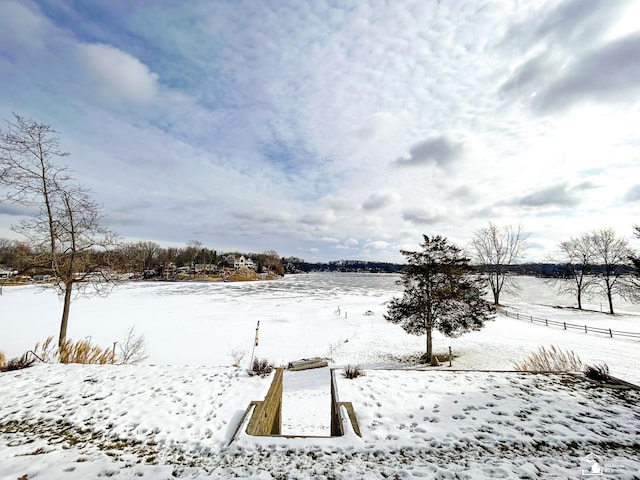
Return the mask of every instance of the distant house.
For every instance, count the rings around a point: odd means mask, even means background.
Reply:
[[[234,260],[234,268],[238,269],[239,268],[244,267],[251,268],[255,268],[255,264],[254,263],[250,258],[245,258],[243,255],[238,258]]]
[[[167,277],[175,275],[177,273],[177,269],[175,264],[171,262],[168,263],[161,266],[163,276]]]
[[[8,278],[13,276],[17,274],[17,271],[13,270],[8,270],[0,267],[0,278]]]
[[[217,273],[219,269],[217,265],[210,263],[206,263],[208,264],[195,264],[194,268],[196,273],[199,274],[206,273],[204,274],[211,273]]]

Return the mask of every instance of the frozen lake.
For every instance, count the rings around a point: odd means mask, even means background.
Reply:
[[[332,358],[338,365],[356,363],[369,368],[397,363],[399,357],[422,353],[424,349],[424,337],[411,336],[384,320],[385,302],[401,293],[397,275],[333,273],[314,273],[305,275],[290,275],[275,281],[232,283],[193,283],[133,282],[122,285],[106,298],[77,298],[72,305],[68,336],[74,339],[89,337],[93,343],[107,346],[122,340],[130,326],[145,336],[149,364],[199,365],[222,366],[232,364],[232,351],[244,353],[243,363],[248,365],[257,321],[260,321],[260,341],[255,353],[279,365],[302,357],[319,356]],[[635,370],[640,360],[636,341],[563,331],[499,316],[483,330],[454,339],[434,335],[434,348],[437,353],[452,347],[457,357],[454,367],[468,369],[507,369],[539,346],[552,344],[575,350],[586,361],[605,361],[620,373]],[[566,308],[575,304],[574,298],[558,295],[555,288],[543,279],[517,276],[517,293],[502,293],[502,302],[509,310],[535,316],[626,331],[640,332],[640,306],[617,300],[615,317],[600,312],[600,299],[594,299],[586,305],[595,311],[582,312]],[[0,347],[8,357],[19,355],[50,335],[57,336],[62,305],[54,291],[30,286],[5,288],[0,303],[2,313]]]

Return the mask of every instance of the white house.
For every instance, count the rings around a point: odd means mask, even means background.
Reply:
[[[234,259],[234,268],[239,268],[244,267],[251,268],[255,268],[255,265],[253,261],[249,258],[245,258],[244,256],[240,256],[239,258]]]

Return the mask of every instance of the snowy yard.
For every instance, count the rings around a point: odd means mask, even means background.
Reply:
[[[577,478],[595,456],[605,468],[605,478],[635,478],[640,468],[640,391],[603,388],[578,376],[485,372],[472,370],[508,370],[540,345],[552,345],[576,351],[585,363],[607,362],[613,375],[640,384],[640,342],[537,325],[500,315],[484,329],[452,340],[435,334],[435,353],[454,349],[453,369],[445,366],[417,371],[409,358],[424,351],[424,338],[410,336],[384,320],[385,302],[400,292],[393,276],[317,274],[287,277],[281,281],[234,284],[140,283],[125,285],[106,298],[78,299],[72,306],[69,336],[76,339],[89,336],[94,343],[107,346],[122,338],[131,324],[146,337],[149,360],[142,366],[41,365],[25,370],[0,374],[0,480],[14,480],[20,477],[71,480],[112,476],[116,478],[341,478]],[[244,366],[248,365],[257,319],[260,323],[260,343],[255,353],[280,365],[302,357],[331,356],[334,367],[359,364],[367,374],[351,381],[337,375],[340,400],[353,402],[363,438],[350,434],[337,438],[296,439],[241,436],[229,445],[233,433],[250,401],[263,399],[271,380],[247,376],[242,369],[231,367],[231,351],[245,351]],[[60,303],[52,292],[38,293],[35,287],[5,288],[0,303],[2,313],[0,347],[9,357],[18,355],[57,330]],[[519,277],[520,295],[505,294],[503,302],[513,312],[640,333],[640,308],[620,302],[615,317],[599,312],[599,303],[589,304],[589,313],[569,309],[573,299],[560,297],[541,279]],[[283,434],[329,435],[329,369],[284,374]]]

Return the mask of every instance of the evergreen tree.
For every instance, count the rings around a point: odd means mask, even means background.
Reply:
[[[448,243],[447,239],[440,236],[430,237],[423,235],[424,242],[420,244],[422,250],[417,252],[400,250],[408,261],[400,281],[404,287],[403,298],[394,298],[389,304],[385,319],[400,326],[408,333],[416,335],[426,335],[426,359],[430,360],[432,356],[432,330],[436,329],[448,337],[456,337],[470,330],[478,330],[484,326],[484,322],[494,317],[494,308],[482,298],[483,286],[473,272],[468,259],[462,255],[461,249]]]

